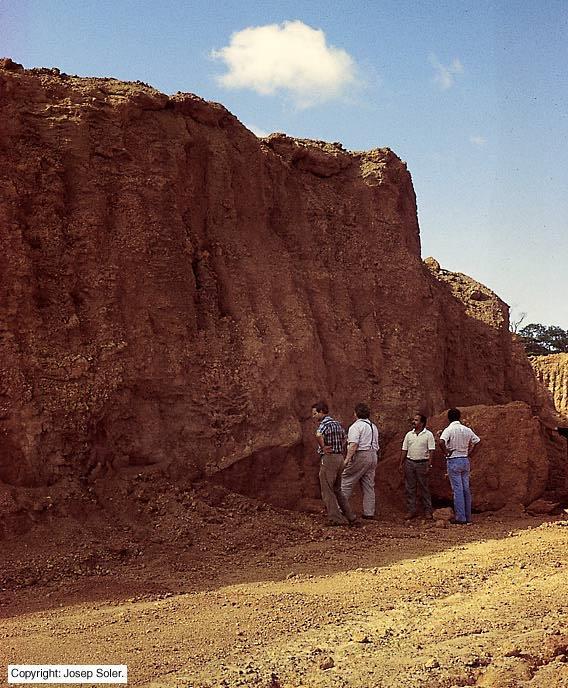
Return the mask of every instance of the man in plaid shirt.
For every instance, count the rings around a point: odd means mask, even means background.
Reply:
[[[316,434],[316,438],[318,445],[318,454],[321,461],[319,475],[322,499],[326,507],[329,525],[347,525],[348,521],[341,511],[338,500],[341,496],[341,476],[343,468],[345,443],[346,436],[341,424],[330,416],[327,404],[321,400],[312,406],[312,417],[319,422]]]

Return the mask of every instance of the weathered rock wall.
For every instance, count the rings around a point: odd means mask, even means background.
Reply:
[[[568,354],[564,353],[541,356],[531,357],[530,362],[535,372],[537,378],[550,393],[556,411],[561,416],[564,423],[568,424]]]
[[[422,263],[414,192],[407,168],[388,148],[349,154],[338,145],[296,140],[278,134],[260,141],[222,107],[184,93],[170,98],[143,84],[71,77],[48,70],[23,71],[8,62],[0,72],[0,225],[2,248],[0,256],[0,481],[6,485],[32,488],[77,478],[89,484],[125,472],[159,468],[173,478],[217,475],[230,484],[289,506],[315,490],[310,404],[325,397],[338,417],[349,423],[354,402],[368,400],[381,425],[386,443],[396,442],[401,427],[417,408],[431,414],[453,405],[502,404],[521,399],[540,412],[530,365],[517,364],[509,335],[506,305],[481,285],[459,289],[468,279]]]

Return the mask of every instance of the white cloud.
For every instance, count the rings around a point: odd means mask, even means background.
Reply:
[[[435,70],[434,80],[442,90],[447,90],[453,86],[455,82],[455,77],[459,74],[463,73],[464,69],[462,64],[458,58],[454,58],[450,65],[447,66],[442,64],[435,55],[430,55],[430,61]]]
[[[487,141],[485,137],[479,135],[475,135],[470,137],[470,142],[475,145],[480,146],[480,147],[486,145]]]
[[[349,86],[356,82],[356,64],[352,57],[344,50],[327,44],[325,33],[296,20],[262,26],[247,28],[232,34],[229,45],[211,53],[213,57],[224,62],[229,71],[218,78],[219,83],[229,89],[250,89],[262,95],[284,94],[292,98],[297,106],[303,108],[343,96]]]

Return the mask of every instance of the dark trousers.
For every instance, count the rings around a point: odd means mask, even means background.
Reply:
[[[408,514],[416,514],[416,493],[418,488],[421,495],[424,513],[429,514],[432,512],[432,505],[428,482],[428,462],[420,463],[406,458],[404,469],[406,498]]]

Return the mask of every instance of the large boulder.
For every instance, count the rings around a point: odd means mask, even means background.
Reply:
[[[472,428],[481,438],[481,442],[472,459],[471,482],[474,509],[482,511],[499,509],[506,506],[519,507],[529,504],[542,494],[548,483],[550,441],[549,430],[524,402],[513,402],[505,405],[461,407],[462,422]],[[452,494],[446,472],[446,462],[438,447],[430,477],[431,492],[435,501],[451,502]],[[401,488],[402,478],[396,474],[397,453],[393,448],[390,455],[379,470],[379,485],[384,484],[386,493],[397,493],[402,496]],[[438,439],[442,430],[448,425],[447,414],[443,413],[430,418],[428,425]],[[403,436],[401,432],[400,444]]]
[[[527,505],[543,493],[547,485],[549,465],[546,431],[538,417],[534,416],[529,406],[523,402],[514,402],[506,405],[462,407],[462,421],[473,429],[481,438],[481,442],[472,459],[471,479],[474,508],[481,511],[498,509],[506,506]],[[440,456],[432,478],[433,494],[438,497],[449,497],[451,493],[445,473],[445,462]],[[437,435],[448,425],[446,413],[432,417],[431,426]]]

